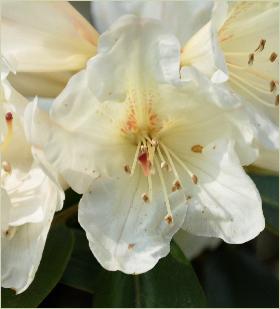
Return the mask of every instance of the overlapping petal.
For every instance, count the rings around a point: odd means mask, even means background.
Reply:
[[[241,138],[240,129],[232,125],[226,110],[220,107],[225,96],[232,101],[228,106],[235,114],[240,106],[226,89],[206,87],[199,79],[189,82],[180,80],[180,43],[174,36],[163,29],[158,21],[126,16],[119,20],[101,37],[97,55],[88,62],[86,69],[73,76],[64,90],[52,104],[40,101],[28,107],[27,116],[33,120],[27,131],[31,142],[45,153],[47,159],[76,191],[84,194],[80,204],[79,221],[87,233],[91,249],[104,268],[131,273],[140,273],[151,269],[159,259],[168,253],[170,240],[185,220],[186,228],[195,234],[219,237],[229,242],[244,242],[256,236],[265,226],[261,208],[261,201],[256,188],[245,174],[235,153],[233,140]],[[256,159],[250,145],[253,134],[249,129],[245,134],[243,149],[248,164]],[[204,224],[205,203],[210,219]]]
[[[26,91],[27,95],[36,94],[49,96],[59,93],[66,83],[67,76],[71,75],[85,66],[86,61],[96,53],[98,35],[94,28],[67,2],[52,2],[41,1],[37,2],[5,2],[2,9],[3,13],[1,23],[2,53],[7,59],[15,64],[15,68],[19,75],[13,77],[13,83],[20,90]],[[50,80],[50,93],[46,93],[43,83]],[[33,81],[33,92],[29,82],[31,78]],[[38,88],[35,87],[38,81]],[[27,77],[29,81],[24,80]]]
[[[221,140],[214,143],[204,152],[202,156],[195,156],[188,159],[190,163],[203,183],[198,188],[197,194],[189,200],[189,205],[185,221],[183,228],[195,235],[218,237],[229,243],[243,243],[257,236],[263,230],[265,223],[261,205],[261,199],[256,187],[250,178],[246,174],[240,165],[239,159],[235,153],[232,143]],[[204,163],[201,162],[204,155],[205,156]]]

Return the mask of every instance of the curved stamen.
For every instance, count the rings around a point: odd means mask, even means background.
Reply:
[[[173,218],[172,214],[171,207],[168,197],[168,195],[164,179],[159,163],[157,157],[155,157],[155,161],[156,165],[159,175],[159,176],[163,191],[165,203],[167,210],[167,216],[165,218],[166,222],[169,224],[173,222]]]

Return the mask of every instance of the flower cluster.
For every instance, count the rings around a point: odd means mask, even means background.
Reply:
[[[278,4],[274,2],[235,2],[229,7],[224,1],[186,2],[125,3],[94,2],[92,6],[97,27],[105,32],[99,33],[66,2],[10,2],[3,5],[2,33],[3,37],[2,61],[7,70],[2,74],[1,135],[2,167],[1,171],[2,229],[2,286],[15,289],[17,293],[24,291],[32,281],[39,264],[47,235],[54,213],[62,208],[65,188],[69,187],[83,195],[79,203],[78,220],[86,233],[91,251],[104,268],[131,274],[143,273],[153,268],[159,259],[169,254],[171,238],[181,229],[194,235],[219,238],[228,243],[243,243],[257,236],[265,227],[261,198],[257,189],[242,167],[252,165],[274,172],[278,172],[278,107],[279,101],[278,62]],[[28,102],[23,95],[30,97],[40,96]],[[161,13],[153,17],[154,11]]]

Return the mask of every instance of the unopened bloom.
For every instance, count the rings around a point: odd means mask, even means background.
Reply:
[[[73,76],[66,87],[51,105],[39,104],[29,106],[28,112],[33,118],[30,136],[32,142],[43,147],[47,159],[76,191],[84,193],[79,205],[79,222],[86,231],[91,250],[100,263],[108,270],[120,270],[126,273],[142,273],[152,268],[160,258],[168,254],[170,240],[180,227],[197,235],[219,237],[230,243],[242,243],[256,236],[264,227],[260,196],[253,183],[243,170],[234,149],[236,133],[227,119],[226,113],[214,103],[222,98],[194,84],[180,81],[179,70],[180,46],[177,38],[162,29],[158,22],[131,16],[122,17],[109,31],[101,35],[97,55],[88,62],[86,69]],[[250,151],[246,144],[243,151]],[[169,83],[170,79],[177,82]]]
[[[14,87],[23,94],[29,96],[38,95],[46,97],[54,97],[62,90],[71,76],[84,67],[88,59],[96,54],[96,50],[98,34],[92,26],[66,1],[59,2],[51,1],[7,1],[2,4],[1,33],[1,40],[2,54],[14,65],[17,75],[8,76]]]
[[[5,63],[1,63],[1,67],[5,69],[1,74],[1,102],[0,106],[1,126],[1,142],[0,146],[1,154],[1,261],[1,283],[4,288],[12,288],[16,293],[20,293],[27,289],[34,277],[40,262],[46,239],[54,213],[62,208],[64,197],[64,191],[54,183],[43,171],[33,158],[31,147],[27,142],[24,130],[24,111],[28,101],[15,90],[7,81],[8,69]]]

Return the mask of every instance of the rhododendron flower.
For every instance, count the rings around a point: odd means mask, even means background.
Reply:
[[[1,264],[1,282],[3,287],[12,288],[16,293],[20,293],[27,289],[34,277],[40,262],[46,239],[54,213],[62,208],[64,197],[64,191],[52,181],[43,171],[33,158],[31,151],[31,147],[27,142],[24,131],[23,118],[27,100],[18,93],[7,81],[8,69],[6,63],[1,63],[2,70],[1,77],[1,102],[0,106],[1,118],[1,209]]]
[[[248,111],[249,116],[253,118],[255,123],[255,145],[261,149],[260,155],[255,164],[260,167],[276,171],[278,170],[278,153],[279,145],[278,122],[279,88],[279,62],[278,58],[279,48],[279,3],[270,1],[260,2],[256,1],[250,2],[239,1],[232,4],[229,11],[225,2],[217,2],[210,21],[186,43],[182,51],[181,62],[182,67],[192,66],[210,77],[213,82],[219,83],[227,81],[229,86],[242,97]]]
[[[170,239],[181,227],[196,235],[218,237],[230,243],[242,243],[255,237],[264,227],[260,196],[255,186],[241,166],[235,151],[235,140],[240,139],[239,131],[232,126],[224,109],[217,107],[223,99],[231,100],[231,94],[209,91],[192,82],[179,81],[180,45],[176,37],[162,29],[157,21],[127,16],[122,18],[100,37],[97,55],[88,62],[86,69],[73,76],[66,87],[52,104],[33,104],[28,107],[27,113],[32,120],[29,135],[32,143],[43,149],[47,159],[77,192],[84,193],[79,205],[79,222],[86,231],[90,247],[97,260],[108,270],[120,270],[126,273],[142,273],[152,268],[160,258],[168,254]],[[244,142],[243,153],[251,152],[250,147]]]
[[[219,83],[226,83],[239,97],[244,106],[244,111],[250,119],[255,137],[253,141],[254,146],[260,150],[260,154],[254,165],[273,171],[278,171],[278,154],[279,144],[278,121],[279,83],[278,73],[279,11],[277,2],[269,1],[234,1],[230,3],[230,10],[226,1],[189,1],[175,2],[123,1],[119,4],[111,2],[92,2],[92,12],[96,27],[102,32],[111,21],[124,14],[132,13],[141,16],[149,16],[160,20],[180,41],[182,50],[181,57],[181,79],[201,78],[193,69],[194,67],[215,83],[212,87],[219,87]],[[244,125],[239,120],[236,126]],[[215,3],[211,17],[211,6]],[[228,106],[225,99],[222,106]]]
[[[71,76],[78,71],[85,67],[87,60],[96,54],[96,49],[98,38],[98,34],[92,26],[66,1],[59,2],[51,1],[5,1],[2,6],[1,33],[2,48],[1,52],[14,66],[17,74],[9,77],[14,86],[19,91],[23,94],[29,96],[38,95],[48,97],[54,97],[62,90]]]

